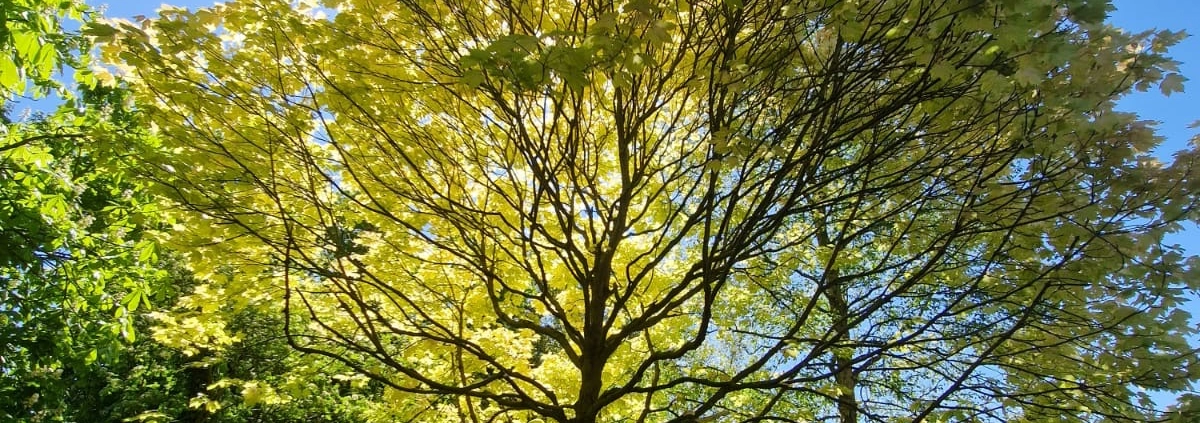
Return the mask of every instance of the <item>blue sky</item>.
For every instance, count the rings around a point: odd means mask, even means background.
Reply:
[[[1181,73],[1194,79],[1189,92],[1174,94],[1168,98],[1156,90],[1145,93],[1136,93],[1120,101],[1121,109],[1139,113],[1145,119],[1160,121],[1159,133],[1167,138],[1162,149],[1173,151],[1183,148],[1197,130],[1186,128],[1190,124],[1200,118],[1200,84],[1200,61],[1200,7],[1200,1],[1192,0],[1115,0],[1117,10],[1110,14],[1110,21],[1116,25],[1134,32],[1152,28],[1176,30],[1186,30],[1193,35],[1171,50],[1171,55],[1182,64]]]
[[[1122,99],[1118,105],[1121,110],[1138,113],[1142,119],[1159,121],[1158,133],[1166,138],[1155,153],[1167,159],[1172,153],[1185,148],[1193,137],[1200,132],[1200,128],[1195,129],[1187,128],[1191,123],[1200,120],[1200,21],[1200,1],[1192,0],[1114,0],[1117,10],[1110,13],[1110,23],[1134,32],[1150,29],[1186,30],[1191,36],[1173,48],[1169,54],[1181,64],[1180,71],[1185,76],[1193,79],[1190,84],[1185,84],[1185,92],[1166,97],[1157,90],[1141,93],[1134,93]],[[1200,254],[1200,229],[1192,224],[1188,230],[1176,235],[1171,241],[1180,244],[1191,254]],[[1185,307],[1191,312],[1193,325],[1200,323],[1200,302],[1194,300]],[[1155,399],[1168,404],[1172,399],[1170,395],[1157,394]]]
[[[1135,32],[1148,29],[1186,30],[1191,36],[1170,50],[1170,56],[1183,63],[1180,68],[1182,75],[1193,78],[1185,87],[1185,92],[1166,97],[1155,89],[1142,93],[1134,93],[1121,100],[1118,105],[1121,110],[1138,113],[1142,119],[1159,121],[1158,133],[1166,138],[1155,153],[1167,159],[1172,153],[1186,147],[1193,137],[1200,133],[1200,128],[1193,129],[1188,126],[1200,119],[1200,0],[1115,0],[1116,10],[1110,14],[1110,21],[1115,25]],[[1200,228],[1189,224],[1189,229],[1175,236],[1170,240],[1182,246],[1191,254],[1200,254]],[[1200,301],[1194,300],[1186,306],[1193,316],[1193,324],[1200,324]]]
[[[1156,153],[1167,159],[1174,152],[1185,148],[1193,137],[1200,133],[1200,128],[1193,129],[1187,127],[1200,119],[1200,21],[1200,0],[1116,0],[1117,11],[1110,13],[1110,21],[1116,25],[1134,32],[1149,29],[1185,30],[1192,35],[1169,51],[1171,56],[1182,63],[1180,71],[1184,76],[1192,78],[1191,84],[1185,84],[1185,92],[1166,97],[1156,89],[1143,93],[1134,93],[1119,101],[1120,110],[1138,113],[1143,119],[1159,121],[1158,133],[1166,138]],[[1186,248],[1193,254],[1200,254],[1200,230],[1193,225],[1186,233],[1180,234],[1173,240]],[[1200,317],[1200,305],[1192,303],[1193,316]]]

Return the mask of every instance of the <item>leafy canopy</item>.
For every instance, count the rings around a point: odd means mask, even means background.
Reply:
[[[89,28],[116,74],[127,79],[146,124],[165,148],[142,156],[176,228],[163,235],[185,254],[202,284],[165,320],[157,338],[188,351],[218,350],[236,341],[229,317],[245,309],[280,316],[289,345],[314,357],[333,359],[386,388],[394,419],[422,421],[951,421],[1123,421],[1167,418],[1143,390],[1184,391],[1198,376],[1184,296],[1200,287],[1195,260],[1163,239],[1197,214],[1195,150],[1162,164],[1149,153],[1159,141],[1148,123],[1112,109],[1114,100],[1133,89],[1179,91],[1183,80],[1164,51],[1184,35],[1167,31],[1129,34],[1104,23],[1107,2],[1092,0],[760,0],[504,1],[243,0],[194,11],[166,7],[155,20],[104,22]]]
[[[55,421],[70,417],[79,410],[69,402],[83,374],[95,372],[101,363],[113,363],[137,333],[134,327],[137,312],[150,306],[163,273],[154,265],[158,254],[154,243],[143,236],[155,210],[148,195],[126,170],[129,143],[134,142],[131,114],[122,91],[94,84],[81,86],[78,92],[64,88],[57,73],[64,65],[79,69],[86,65],[87,40],[62,29],[62,20],[83,19],[89,8],[76,1],[4,0],[0,2],[0,101],[4,114],[0,131],[0,241],[4,246],[0,251],[0,398],[0,419],[7,421]],[[8,113],[9,101],[32,94],[34,98],[48,94],[65,103],[51,114],[13,120]],[[87,84],[87,70],[78,70],[79,82]]]

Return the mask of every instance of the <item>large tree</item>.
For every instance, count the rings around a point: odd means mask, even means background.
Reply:
[[[1185,391],[1199,375],[1183,300],[1200,285],[1193,260],[1163,238],[1197,216],[1195,151],[1183,151],[1164,164],[1150,154],[1159,140],[1148,123],[1112,109],[1114,100],[1135,89],[1179,90],[1183,79],[1163,53],[1181,34],[1124,32],[1105,24],[1105,0],[510,1],[244,0],[195,11],[165,7],[157,19],[112,22],[89,29],[131,89],[166,153],[145,152],[147,177],[154,178],[179,224],[167,236],[190,255],[192,270],[205,281],[162,330],[180,347],[218,349],[235,339],[224,317],[248,308],[281,316],[289,344],[300,351],[337,360],[388,389],[396,418],[424,421],[1042,421],[1129,421],[1167,418],[1144,390]]]

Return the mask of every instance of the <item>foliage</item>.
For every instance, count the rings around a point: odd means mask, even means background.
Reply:
[[[156,148],[136,121],[125,91],[112,79],[96,81],[87,67],[90,44],[87,39],[63,30],[60,18],[82,19],[93,15],[82,3],[3,0],[0,46],[13,53],[0,58],[0,105],[32,88],[35,97],[53,92],[64,104],[51,114],[14,122],[5,115],[0,149],[0,261],[0,399],[0,419],[7,421],[62,421],[121,422],[128,421],[291,422],[357,421],[371,392],[333,380],[328,373],[302,375],[294,367],[314,364],[287,350],[276,319],[247,311],[233,324],[245,341],[223,351],[197,356],[176,351],[139,334],[149,332],[153,321],[144,314],[173,304],[190,280],[178,265],[159,261],[160,249],[151,235],[165,223],[136,177],[129,171],[131,147]],[[265,397],[255,386],[257,379],[289,385],[293,390],[284,396]],[[66,90],[54,72],[61,64],[73,67],[78,91]],[[345,396],[318,395],[341,389]]]
[[[188,256],[189,267],[203,282],[164,323],[158,338],[186,351],[221,351],[237,341],[231,318],[249,311],[279,318],[289,345],[312,356],[333,359],[386,388],[395,419],[421,421],[1141,421],[1165,416],[1142,390],[1187,391],[1200,371],[1182,301],[1200,286],[1196,261],[1163,239],[1197,216],[1195,150],[1162,164],[1149,154],[1159,140],[1148,123],[1113,110],[1113,101],[1131,90],[1179,91],[1183,80],[1164,51],[1184,35],[1165,31],[1130,34],[1104,24],[1107,2],[1091,0],[658,1],[323,1],[241,0],[194,12],[166,7],[155,20],[103,22],[88,29],[120,76],[127,78],[146,122],[165,149],[142,154],[177,228],[164,236]]]
[[[351,387],[349,382],[339,383],[328,373],[305,372],[297,368],[314,364],[288,349],[277,322],[266,316],[245,313],[230,323],[244,337],[242,341],[220,352],[210,351],[190,355],[167,347],[149,338],[141,338],[124,350],[120,356],[101,365],[86,368],[87,373],[73,376],[70,389],[71,415],[66,421],[113,422],[262,422],[285,423],[353,422],[362,420],[361,415],[372,397],[368,391]],[[260,380],[287,387],[287,392],[275,393],[258,384]],[[152,331],[153,319],[140,318],[138,331]],[[177,286],[190,285],[185,277],[179,276]]]
[[[156,248],[143,234],[153,209],[144,190],[125,171],[131,121],[123,92],[106,87],[85,88],[78,99],[52,78],[59,65],[81,66],[84,62],[72,54],[87,45],[84,39],[63,31],[59,17],[81,18],[86,9],[80,2],[3,1],[1,45],[7,53],[0,57],[0,105],[32,88],[35,97],[55,88],[66,102],[55,114],[13,123],[6,115],[0,136],[0,241],[6,246],[0,253],[0,395],[10,400],[0,403],[0,414],[5,420],[34,421],[61,419],[67,413],[74,374],[120,355],[125,343],[135,338],[134,313],[149,306],[162,272],[154,267]]]
[[[81,21],[88,9],[81,1],[73,0],[52,1],[48,0],[0,0],[0,51],[7,52],[0,55],[0,106],[16,95],[21,95],[31,88],[34,96],[40,96],[53,89],[59,94],[66,95],[70,91],[62,90],[63,86],[54,79],[54,72],[64,65],[80,66],[74,53],[81,50],[81,39],[63,31],[61,17]]]
[[[62,110],[54,115],[27,122],[5,125],[5,150],[0,157],[0,238],[6,247],[0,255],[0,354],[2,358],[0,392],[7,397],[21,399],[5,404],[20,408],[52,410],[61,390],[66,388],[61,373],[116,355],[124,342],[134,340],[133,313],[149,307],[162,273],[154,267],[157,252],[153,243],[143,237],[144,223],[152,209],[144,192],[121,171],[115,154],[114,125],[95,111]],[[22,414],[5,407],[9,417]]]

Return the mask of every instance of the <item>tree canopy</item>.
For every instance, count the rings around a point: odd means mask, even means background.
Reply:
[[[1107,2],[1092,0],[740,0],[520,1],[240,0],[196,11],[167,7],[154,19],[100,22],[86,29],[112,67],[99,78],[122,77],[155,144],[137,152],[172,228],[155,234],[183,254],[201,284],[160,320],[155,339],[190,353],[221,350],[239,340],[230,318],[247,310],[278,317],[289,346],[312,357],[330,358],[383,389],[391,419],[410,421],[1146,421],[1171,417],[1144,390],[1186,391],[1200,375],[1184,300],[1200,287],[1196,260],[1163,239],[1197,217],[1196,151],[1189,148],[1164,164],[1150,154],[1159,141],[1149,123],[1113,109],[1114,101],[1132,90],[1180,91],[1183,78],[1164,52],[1184,35],[1165,31],[1131,34],[1105,24]],[[283,395],[267,383],[261,394]]]
[[[122,92],[104,87],[87,87],[80,91],[70,89],[54,75],[62,66],[83,67],[86,58],[74,54],[88,46],[85,38],[63,31],[61,19],[81,19],[88,8],[79,2],[20,1],[0,0],[0,93],[0,124],[0,262],[0,398],[0,419],[54,421],[70,414],[68,399],[79,374],[119,355],[123,345],[136,337],[134,326],[138,310],[146,310],[162,272],[153,266],[156,254],[154,243],[142,237],[144,224],[152,210],[148,195],[123,170],[121,145],[133,124]],[[10,100],[48,95],[66,103],[56,112],[24,118],[9,115]]]

